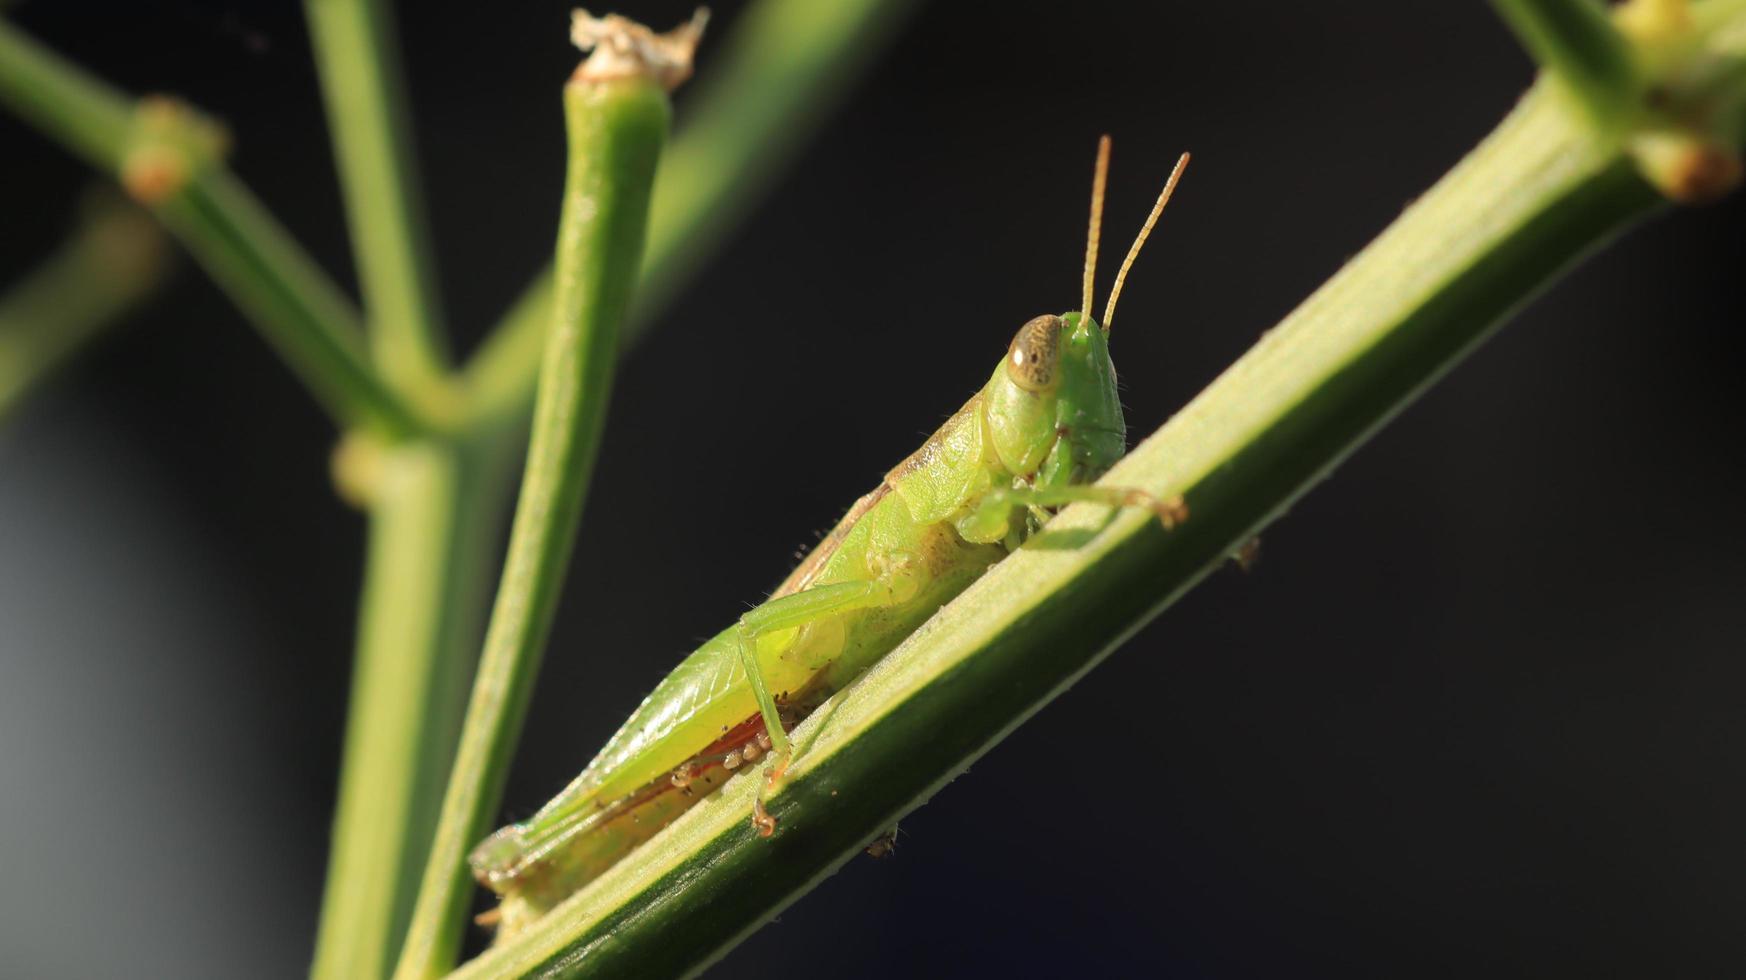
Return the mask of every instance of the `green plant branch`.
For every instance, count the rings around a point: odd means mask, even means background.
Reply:
[[[447,369],[446,341],[417,175],[410,120],[390,0],[306,0],[305,7],[311,30],[368,318],[375,365],[401,391],[414,391],[438,381]]]
[[[1492,0],[1492,5],[1537,62],[1555,73],[1576,95],[1596,122],[1621,123],[1627,110],[1636,105],[1642,87],[1629,44],[1612,23],[1604,6],[1594,0]]]
[[[57,250],[0,298],[0,421],[10,415],[24,397],[84,345],[131,310],[162,281],[167,265],[165,238],[148,216],[112,192],[87,207],[76,232]]]
[[[395,439],[428,430],[430,423],[377,375],[365,356],[355,310],[241,183],[226,171],[210,170],[192,179],[181,192],[156,204],[154,210],[219,286],[232,298],[341,427],[364,426]]]
[[[104,83],[68,64],[8,23],[0,19],[0,102],[93,165],[111,172],[115,171],[131,137],[132,111],[129,101]]]
[[[1378,238],[1108,475],[1106,483],[1185,497],[1192,517],[1170,533],[1147,515],[1078,504],[1062,513],[1027,547],[1003,562],[793,734],[802,751],[767,805],[779,824],[774,837],[762,840],[749,819],[760,778],[735,779],[520,936],[461,968],[456,977],[688,974],[705,967],[919,805],[1265,527],[1565,269],[1664,202],[1609,120],[1594,121],[1544,79],[1485,141]],[[1746,2],[1726,0],[1733,30],[1746,30]]]
[[[558,238],[554,300],[525,470],[505,562],[454,767],[397,976],[409,980],[440,975],[453,965],[471,885],[464,858],[494,815],[566,571],[601,434],[615,358],[616,337],[639,268],[656,165],[670,119],[661,75],[651,63],[629,70],[615,63],[596,76],[597,61],[614,51],[609,44],[580,68],[563,92],[570,154]]]
[[[635,306],[619,345],[627,351],[651,317],[677,293],[696,266],[732,226],[768,194],[817,118],[830,109],[893,35],[913,5],[912,0],[759,0],[743,13],[686,99],[685,119],[665,155],[657,179],[646,254]],[[507,313],[466,368],[464,382],[472,412],[482,418],[521,418],[530,405],[551,304],[551,269],[542,272]]]
[[[395,438],[421,430],[425,422],[374,372],[365,355],[357,314],[348,301],[241,184],[214,162],[222,137],[183,107],[159,98],[135,104],[0,20],[0,101],[101,170],[118,175],[131,192],[152,208],[276,349],[341,426],[366,425]]]

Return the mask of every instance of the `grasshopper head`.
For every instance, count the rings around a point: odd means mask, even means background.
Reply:
[[[478,845],[469,856],[469,863],[476,879],[480,883],[501,895],[527,856],[527,845],[519,825],[511,825],[500,829]]]
[[[1109,151],[1109,137],[1100,139],[1094,177],[1080,311],[1036,317],[1022,325],[1009,347],[1007,358],[984,391],[987,425],[999,460],[1016,476],[1032,480],[1040,473],[1050,483],[1065,475],[1071,483],[1091,482],[1108,470],[1125,452],[1125,427],[1108,347],[1109,328],[1124,281],[1175,187],[1190,156],[1182,154],[1119,269],[1106,305],[1101,325],[1090,316]]]
[[[997,455],[1014,474],[1031,477],[1055,452],[1057,443],[1064,439],[1072,457],[1057,462],[1072,464],[1074,483],[1094,479],[1125,452],[1125,428],[1116,389],[1116,378],[1104,331],[1092,320],[1076,312],[1061,316],[1043,315],[1026,322],[1012,340],[1007,355],[985,389],[988,424]]]

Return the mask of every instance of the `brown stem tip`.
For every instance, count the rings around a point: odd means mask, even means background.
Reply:
[[[691,20],[664,34],[657,34],[641,24],[613,13],[597,18],[580,8],[573,12],[571,37],[574,44],[584,52],[591,52],[572,76],[572,81],[594,82],[639,77],[652,79],[669,92],[690,77],[693,69],[693,56],[709,16],[708,8],[698,8]]]

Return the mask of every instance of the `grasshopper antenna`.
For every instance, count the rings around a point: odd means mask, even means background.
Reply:
[[[1128,273],[1172,194],[1190,158],[1190,154],[1185,152],[1179,158],[1167,180],[1163,189],[1119,269],[1104,311],[1102,325],[1106,332],[1110,330],[1118,298]],[[1089,304],[1089,292],[1086,299]]]
[[[1107,134],[1100,137],[1094,174],[1084,270],[1083,275],[1081,315],[1088,317],[1093,303],[1095,269],[1101,230],[1101,222],[1111,146],[1111,138]]]

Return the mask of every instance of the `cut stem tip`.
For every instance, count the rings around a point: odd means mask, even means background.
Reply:
[[[699,7],[689,21],[663,34],[657,34],[642,24],[616,14],[595,17],[583,9],[574,10],[572,17],[571,40],[578,48],[589,54],[572,77],[572,82],[596,82],[628,78],[649,78],[670,92],[690,77],[693,69],[693,56],[709,17],[708,8]]]

